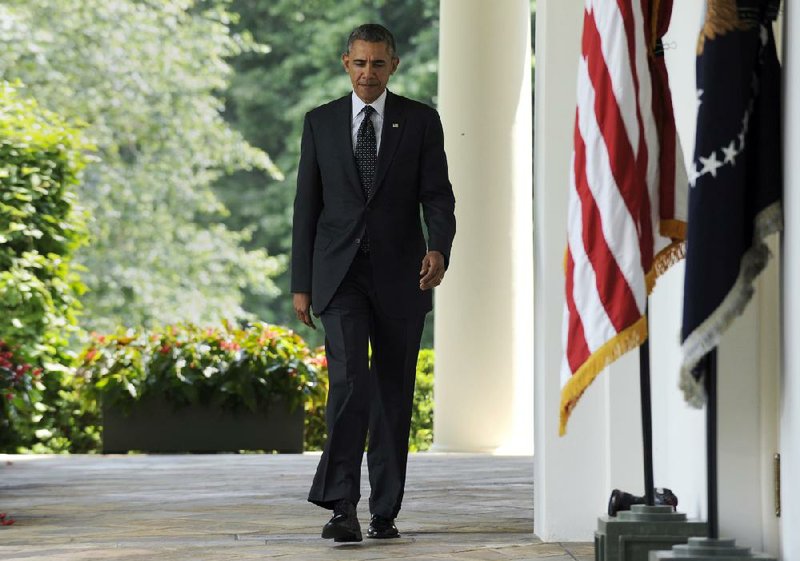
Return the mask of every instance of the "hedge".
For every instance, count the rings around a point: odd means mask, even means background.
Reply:
[[[0,365],[0,386],[4,395],[0,405],[1,451],[38,447],[36,451],[62,451],[70,442],[84,438],[76,434],[73,419],[75,401],[64,385],[72,358],[67,351],[68,339],[76,329],[79,296],[84,288],[71,262],[75,250],[87,240],[85,217],[78,207],[74,188],[87,158],[85,152],[90,148],[81,137],[78,130],[53,113],[39,107],[35,101],[24,97],[22,85],[0,81],[0,319],[0,345],[4,358]]]

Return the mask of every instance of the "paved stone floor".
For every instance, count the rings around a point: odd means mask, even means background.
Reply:
[[[7,561],[181,560],[204,561],[275,559],[290,561],[410,560],[507,561],[546,559],[553,561],[589,561],[594,558],[591,544],[544,544],[532,534],[533,463],[531,457],[502,457],[422,453],[410,456],[405,505],[397,521],[403,537],[396,540],[366,540],[358,544],[336,544],[318,537],[328,513],[304,501],[317,461],[317,455],[39,456],[0,456],[0,510],[16,519],[16,525],[0,528],[0,559]],[[362,527],[368,520],[365,500],[359,510]]]

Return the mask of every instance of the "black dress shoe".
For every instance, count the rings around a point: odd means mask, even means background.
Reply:
[[[380,539],[400,538],[400,535],[394,523],[393,519],[388,518],[377,515],[373,515],[367,533],[369,538]]]
[[[327,524],[323,527],[321,536],[325,539],[332,539],[336,542],[359,542],[363,539],[359,523],[356,514],[356,509],[354,504],[346,500],[339,500],[334,507],[334,515]]]

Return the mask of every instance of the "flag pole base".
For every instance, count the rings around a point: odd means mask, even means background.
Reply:
[[[595,533],[595,561],[648,561],[649,552],[660,550],[668,550],[677,544],[685,544],[691,537],[708,535],[706,522],[688,520],[685,514],[675,512],[672,506],[659,506],[633,505],[629,511],[620,511],[615,518],[605,515],[598,518],[598,527]]]
[[[721,559],[732,561],[756,560],[769,561],[776,561],[776,558],[763,553],[753,552],[747,547],[736,546],[734,539],[715,539],[704,537],[691,537],[686,544],[674,545],[671,551],[654,551],[650,553],[649,561],[656,561],[678,559],[682,561],[717,561]]]

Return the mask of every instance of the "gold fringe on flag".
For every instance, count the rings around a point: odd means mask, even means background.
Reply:
[[[681,240],[677,240],[659,252],[656,256],[652,267],[645,277],[645,281],[648,295],[652,292],[658,279],[671,267],[685,257],[685,241]]]
[[[601,371],[624,354],[640,345],[647,337],[647,320],[643,315],[639,320],[610,340],[592,354],[588,360],[572,375],[566,385],[561,389],[561,397],[559,435],[563,436],[566,432],[566,425],[572,410],[581,396]]]

